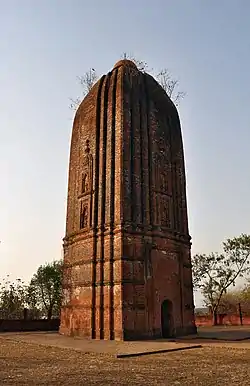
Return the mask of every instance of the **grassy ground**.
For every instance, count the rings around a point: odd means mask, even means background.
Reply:
[[[117,359],[113,356],[108,354],[96,354],[84,353],[69,349],[62,349],[15,341],[0,339],[0,385],[125,385],[192,385],[197,386],[201,385],[208,386],[213,385],[228,386],[238,384],[242,386],[250,384],[250,350],[239,348],[235,349],[227,347],[223,348],[213,347],[208,347],[180,352],[125,359]]]

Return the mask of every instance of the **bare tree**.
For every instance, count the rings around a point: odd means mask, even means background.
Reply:
[[[123,55],[123,59],[127,59],[130,60],[135,63],[139,71],[146,72],[146,71],[150,72],[148,65],[148,63],[144,61],[139,59],[140,58],[135,58],[134,56],[130,54],[124,53]]]
[[[133,61],[136,65],[139,71],[151,73],[162,87],[173,102],[176,106],[179,106],[181,100],[185,97],[186,93],[178,90],[179,86],[179,81],[171,76],[170,72],[167,68],[162,70],[157,74],[155,74],[153,69],[149,69],[148,63],[144,61],[137,58],[130,54],[124,53],[122,57],[123,59],[127,59]],[[70,109],[76,110],[84,96],[89,92],[98,78],[97,71],[93,68],[92,68],[82,76],[78,77],[77,78],[82,89],[82,98],[71,99]]]
[[[124,52],[123,57],[124,59],[128,59],[134,62],[139,70],[143,72],[147,72],[152,73],[152,74],[156,79],[176,106],[179,106],[181,100],[185,97],[186,93],[178,90],[179,86],[179,82],[178,80],[173,78],[171,75],[170,71],[166,68],[161,70],[158,74],[155,75],[153,69],[149,69],[148,63],[144,61],[134,57],[135,56],[125,53]]]
[[[95,69],[93,68],[90,69],[90,70],[86,72],[83,76],[78,76],[77,79],[82,89],[82,97],[79,97],[75,99],[70,99],[71,101],[70,108],[74,110],[76,110],[80,104],[82,100],[90,90],[93,86],[96,81],[97,81],[98,77],[98,76]]]
[[[181,100],[185,97],[186,93],[182,91],[178,91],[179,83],[178,79],[173,79],[170,74],[169,70],[165,69],[162,69],[158,75],[157,73],[156,79],[157,79],[159,83],[176,106],[179,106]]]

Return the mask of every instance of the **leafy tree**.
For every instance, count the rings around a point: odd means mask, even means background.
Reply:
[[[243,288],[238,291],[237,301],[241,304],[241,307],[243,314],[248,315],[250,314],[250,281],[248,281],[248,282]]]
[[[123,59],[128,59],[134,62],[139,70],[143,72],[148,72],[152,74],[165,91],[176,106],[179,106],[181,100],[185,97],[186,93],[178,90],[179,86],[179,81],[171,76],[170,72],[167,68],[162,69],[159,73],[155,73],[153,69],[149,69],[147,62],[146,62],[126,53],[123,54]],[[93,67],[82,76],[78,77],[77,78],[82,89],[82,96],[75,99],[71,99],[70,108],[76,110],[83,99],[90,90],[98,78],[97,71]]]
[[[223,254],[213,253],[208,255],[202,254],[198,254],[192,257],[193,280],[194,288],[200,289],[205,299],[205,303],[210,309],[213,314],[214,324],[215,326],[217,323],[217,317],[218,309],[221,303],[222,297],[227,291],[230,286],[235,286],[236,279],[245,275],[250,272],[249,259],[250,261],[250,235],[243,234],[232,239],[228,239],[223,244]]]
[[[16,279],[16,281],[12,282],[9,280],[9,276],[1,282],[0,292],[0,302],[1,318],[8,319],[17,319],[22,318],[25,306],[26,296],[27,287],[21,279]]]
[[[243,287],[241,287],[234,290],[230,290],[222,296],[222,297],[219,308],[219,313],[232,314],[238,314],[239,312],[239,304],[243,315],[249,315],[250,313],[250,283],[248,283]]]
[[[46,313],[47,319],[51,320],[50,319],[54,316],[59,316],[60,312],[61,301],[62,283],[62,261],[61,260],[51,263],[46,263],[45,265],[41,265],[33,276],[30,283],[28,290],[29,298],[29,306],[35,307],[39,309],[42,313]]]
[[[40,307],[40,303],[37,299],[37,291],[35,291],[34,287],[30,285],[27,286],[26,297],[26,307],[27,305],[29,319],[39,319],[44,313],[44,309]]]
[[[238,289],[233,291],[231,290],[230,290],[223,294],[221,299],[220,304],[218,308],[218,313],[223,314],[237,314],[239,311],[239,304],[241,295],[241,291],[242,290]]]

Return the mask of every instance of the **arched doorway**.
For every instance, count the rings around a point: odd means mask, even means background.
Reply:
[[[161,309],[161,319],[162,337],[165,338],[169,338],[173,336],[173,305],[171,301],[169,300],[165,300],[162,302]]]

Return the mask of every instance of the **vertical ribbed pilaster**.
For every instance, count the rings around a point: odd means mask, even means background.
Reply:
[[[105,245],[105,216],[106,194],[106,169],[107,147],[107,127],[108,105],[108,95],[110,82],[110,78],[111,74],[110,73],[106,76],[103,89],[101,115],[100,145],[100,161],[99,165],[100,171],[99,201],[99,206],[100,208],[98,222],[98,244],[99,266],[99,328],[98,335],[100,339],[104,339],[104,289],[105,283],[104,283]]]
[[[133,220],[133,193],[132,189],[133,177],[133,164],[132,160],[133,152],[133,123],[130,88],[130,85],[127,68],[122,68],[118,71],[122,71],[121,72],[123,92],[122,96],[123,100],[123,115],[122,138],[122,163],[121,167],[123,176],[122,180],[123,200],[124,198],[122,212],[123,210],[123,222],[127,224],[131,224]]]
[[[141,211],[142,203],[141,178],[141,132],[140,127],[141,123],[140,110],[140,73],[136,69],[132,74],[131,103],[132,118],[133,128],[133,134],[132,138],[133,148],[132,160],[133,164],[132,187],[131,187],[133,194],[133,208],[134,212],[133,217],[133,222],[135,225],[135,227],[142,224],[142,209]]]
[[[143,77],[141,75],[140,86],[139,105],[140,127],[140,158],[141,162],[140,166],[141,180],[141,216],[143,225],[147,227],[150,223],[149,208],[149,181],[148,158],[148,146],[147,123],[147,114],[146,107],[145,90],[145,86],[143,81]]]
[[[110,339],[114,339],[114,233],[115,223],[114,225],[115,217],[115,171],[117,167],[115,160],[116,160],[115,154],[116,152],[116,116],[117,86],[117,82],[118,70],[115,70],[113,76],[112,99],[112,113],[111,136],[111,142],[110,146],[111,150],[111,162],[110,169],[111,167],[110,180],[110,230],[111,234],[110,245],[110,260],[109,264],[110,276],[110,283],[109,302],[110,310],[109,308],[110,318],[109,322],[110,332]]]
[[[148,209],[149,225],[152,226],[153,224],[152,202],[152,188],[153,184],[152,173],[152,144],[150,132],[150,103],[149,94],[146,76],[144,76],[144,83],[145,99],[146,103],[145,120],[145,136],[148,147],[147,148],[147,160],[148,166],[147,164],[148,172],[148,201]]]
[[[96,111],[95,134],[95,145],[94,168],[94,179],[93,184],[94,188],[93,209],[92,208],[93,224],[93,243],[92,280],[92,319],[91,323],[92,329],[92,339],[96,338],[96,284],[97,277],[96,273],[97,255],[97,238],[98,216],[98,207],[99,185],[99,170],[100,148],[100,133],[101,111],[101,101],[102,89],[105,77],[103,76],[100,81],[97,93]]]

